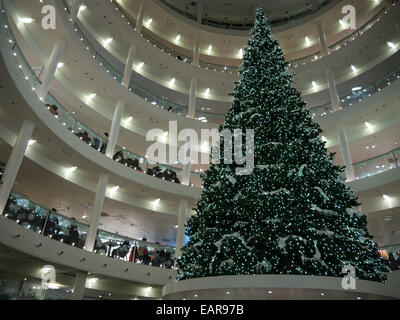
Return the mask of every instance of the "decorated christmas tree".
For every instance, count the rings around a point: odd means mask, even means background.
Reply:
[[[197,205],[196,214],[188,221],[187,232],[190,239],[178,260],[178,280],[225,275],[281,274],[288,275],[309,275],[343,277],[342,268],[351,264],[355,269],[357,279],[385,282],[389,270],[385,261],[379,255],[377,246],[368,232],[366,216],[359,213],[357,208],[360,204],[351,189],[346,186],[341,177],[343,169],[333,164],[334,154],[329,154],[320,136],[322,132],[320,126],[312,121],[310,112],[306,109],[299,92],[292,85],[293,76],[289,73],[278,42],[273,38],[262,8],[257,8],[255,27],[252,31],[241,69],[242,77],[234,89],[234,101],[224,123],[218,130],[254,129],[254,149],[255,169],[250,175],[236,175],[238,163],[228,164],[221,160],[220,164],[212,164],[205,177],[203,194]],[[225,143],[221,137],[221,146]]]

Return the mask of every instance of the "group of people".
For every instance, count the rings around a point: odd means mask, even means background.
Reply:
[[[109,136],[107,132],[104,133],[106,137],[106,138],[101,144],[101,142],[98,137],[91,138],[86,130],[82,132],[78,132],[74,133],[76,137],[77,137],[87,144],[89,145],[96,150],[105,155],[108,143],[108,138]]]
[[[156,242],[156,246],[159,247],[151,251],[148,248],[146,244],[147,240],[146,237],[142,239],[140,244],[132,246],[129,241],[124,241],[121,245],[117,247],[112,250],[107,250],[107,246],[105,242],[104,244],[97,236],[95,247],[95,252],[105,255],[124,260],[128,260],[130,262],[138,263],[146,265],[150,265],[156,267],[172,268],[174,262],[171,253],[166,248],[162,248],[159,242]]]

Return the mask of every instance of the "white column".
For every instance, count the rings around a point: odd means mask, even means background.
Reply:
[[[72,295],[71,300],[83,300],[86,282],[87,274],[88,273],[84,272],[78,271],[75,277],[73,291]]]
[[[182,254],[182,249],[184,245],[185,230],[185,226],[187,218],[187,214],[188,202],[187,200],[180,200],[179,207],[178,225],[177,234],[176,246],[175,259],[180,257]]]
[[[190,163],[183,166],[182,180],[182,184],[185,185],[190,186],[191,178],[191,176],[192,164]]]
[[[15,180],[22,162],[30,139],[34,128],[34,124],[29,121],[24,121],[22,126],[20,130],[13,149],[7,163],[2,180],[0,183],[0,213],[3,213],[10,193],[15,182]]]
[[[345,168],[346,166],[345,170],[347,181],[351,181],[355,180],[354,168],[353,168],[350,150],[348,139],[346,131],[344,124],[339,124],[338,127],[338,133],[339,141],[341,149],[342,157]]]
[[[111,129],[109,135],[109,141],[107,145],[106,154],[109,158],[113,158],[114,153],[119,133],[122,116],[124,110],[125,102],[121,100],[120,99],[117,103],[114,113]]]
[[[196,109],[196,105],[197,91],[198,81],[196,76],[193,76],[191,80],[190,90],[189,99],[188,109],[188,113],[187,117],[191,119],[195,119]]]
[[[48,62],[45,67],[41,77],[41,84],[37,92],[39,98],[44,99],[47,95],[50,85],[50,84],[54,77],[59,62],[60,62],[63,52],[65,48],[66,44],[63,40],[58,40],[56,44],[53,48]]]
[[[326,70],[326,73],[329,90],[332,107],[333,111],[335,112],[340,110],[340,99],[338,93],[335,79],[333,71],[329,66]]]
[[[74,24],[76,20],[79,13],[80,5],[81,7],[82,0],[74,0],[74,1],[71,7],[70,12],[70,21]]]
[[[142,32],[143,24],[145,9],[147,4],[146,0],[145,0],[140,3],[139,13],[138,14],[136,26],[136,30],[140,35]]]
[[[199,35],[197,34],[195,38],[194,50],[193,59],[193,63],[191,63],[195,66],[199,66],[200,58],[200,50]]]
[[[109,178],[109,176],[105,174],[101,174],[97,186],[95,199],[90,220],[90,224],[88,232],[86,237],[84,249],[88,251],[93,251],[94,249],[98,227],[99,220],[101,215],[105,198],[107,185]]]
[[[328,55],[328,50],[326,36],[324,28],[321,21],[319,21],[318,20],[317,25],[319,36],[321,46],[322,56],[324,56]]]
[[[204,0],[198,0],[197,5],[197,23],[202,24],[203,13],[204,9]]]
[[[136,54],[136,47],[135,45],[131,45],[129,49],[127,60],[125,66],[124,75],[122,84],[127,88],[129,88],[130,81],[132,72],[133,64]]]

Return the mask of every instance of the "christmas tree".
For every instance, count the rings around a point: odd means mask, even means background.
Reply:
[[[320,126],[312,121],[310,112],[306,109],[299,92],[292,85],[293,76],[289,73],[278,42],[273,38],[262,8],[257,8],[256,22],[251,35],[240,72],[242,77],[234,89],[234,101],[224,123],[218,130],[254,129],[254,146],[255,169],[250,175],[236,175],[237,163],[227,164],[222,161],[211,165],[205,177],[203,194],[197,205],[196,214],[188,221],[187,234],[190,239],[178,260],[178,280],[225,275],[281,274],[343,277],[342,268],[351,264],[355,269],[357,278],[382,282],[386,281],[387,264],[379,255],[377,246],[368,232],[366,217],[357,210],[359,204],[355,195],[344,183],[341,177],[343,169],[333,164],[334,154],[329,154],[320,136],[322,132]],[[222,137],[219,144],[225,144]]]

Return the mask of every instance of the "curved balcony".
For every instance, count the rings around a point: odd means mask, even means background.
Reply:
[[[81,122],[72,114],[65,109],[49,92],[43,102],[44,107],[48,109],[59,122],[71,133],[88,145],[98,151],[104,154],[108,140],[104,137],[96,133]],[[146,174],[174,183],[181,183],[183,170],[181,168],[163,165],[162,164],[150,165],[145,156],[141,156],[132,152],[128,151],[125,147],[117,146],[113,159],[122,165],[129,167],[134,170]],[[12,50],[18,66],[24,77],[30,84],[34,91],[40,84],[39,78],[28,63],[18,45],[10,29],[11,28],[7,28],[9,40],[9,44]],[[193,171],[190,186],[202,187],[201,173]]]
[[[352,41],[356,40],[360,36],[375,25],[392,7],[387,8],[383,7],[370,19],[367,21],[356,30],[347,35],[343,38],[328,46],[328,55],[348,45]],[[148,30],[144,29],[142,32],[142,37],[150,43],[162,51],[185,63],[192,64],[193,58],[171,48],[157,40],[156,40]],[[239,66],[224,65],[208,62],[200,61],[199,67],[210,71],[234,74],[239,72],[240,68]],[[311,63],[322,58],[322,53],[319,46],[317,51],[304,57],[294,59],[288,61],[288,66],[292,69]],[[129,14],[120,3],[114,0],[111,0],[111,4],[114,4],[115,10],[121,12],[121,19],[123,19],[129,27],[135,30],[136,24]],[[332,1],[328,0],[324,6],[330,3]],[[275,27],[283,24],[271,25]],[[163,2],[168,0],[160,0]],[[397,5],[395,2],[393,6]],[[170,7],[169,3],[167,6]]]
[[[354,91],[349,95],[341,97],[342,103],[342,108],[350,107],[358,101],[359,102],[375,93],[379,92],[385,87],[400,77],[399,67],[383,78],[375,81],[369,85],[357,91]],[[188,107],[183,105],[179,105],[163,98],[158,97],[130,82],[129,90],[133,92],[147,101],[156,106],[171,112],[175,112],[179,115],[186,116],[188,112]],[[92,55],[99,65],[112,75],[114,79],[120,83],[122,82],[122,74],[108,62],[98,51],[85,36],[79,26],[75,23],[74,29],[78,34],[84,46]],[[339,47],[346,46],[348,42],[356,39],[380,20],[381,16],[385,14],[385,9],[382,9],[374,19],[360,29],[356,30],[353,34],[342,40],[339,45],[330,46],[330,53],[339,49]],[[204,122],[206,121],[218,124],[224,122],[224,115],[210,112],[198,111],[198,115],[197,119]],[[310,110],[314,116],[325,116],[330,112],[332,107],[330,103],[311,107]],[[295,67],[306,64],[300,61],[295,63]],[[314,61],[317,60],[313,54],[310,59]],[[113,2],[117,6],[116,9],[121,10],[118,4]],[[132,26],[132,22],[128,20],[129,25]],[[126,15],[122,16],[127,19]]]
[[[12,192],[9,197],[3,216],[32,231],[54,240],[77,248],[84,249],[84,245],[89,225],[80,222],[57,213],[54,209],[47,209],[23,196],[17,193]],[[94,252],[100,255],[133,263],[169,269],[173,269],[174,264],[175,248],[155,243],[146,242],[130,238],[119,234],[115,234],[99,229],[97,235]],[[147,254],[143,253],[146,248]]]
[[[369,95],[377,92],[386,85],[380,82],[388,81],[389,83],[393,80],[393,76],[398,77],[397,70],[394,71],[394,72],[383,79],[378,80],[364,88],[362,92],[352,92],[352,94],[342,97],[343,107],[351,106],[356,101],[360,101]],[[176,112],[180,115],[187,115],[187,106],[174,104],[170,100],[157,97],[146,91],[131,84],[131,90],[153,104],[172,112]],[[121,82],[122,76],[115,68],[102,57],[84,36],[78,26],[75,26],[75,31],[80,33],[81,38],[88,50],[93,51],[93,57],[97,60],[99,60],[99,66],[105,66],[107,72],[111,73],[115,79]],[[351,35],[339,45],[346,46],[348,42],[348,39],[355,40],[379,20],[381,15],[384,15],[386,11],[383,8],[379,13],[379,17],[375,17],[372,22],[365,25],[360,29],[357,30]],[[200,111],[199,112],[197,119],[201,121],[206,121],[217,124],[223,122],[224,118],[222,114]],[[311,109],[312,113],[324,116],[330,111],[330,103],[312,107]],[[330,51],[334,52],[338,48],[332,46]],[[203,110],[208,109],[205,107],[200,108]],[[128,25],[133,25],[130,21]],[[125,15],[121,16],[126,19]]]
[[[44,104],[59,122],[72,133],[76,135],[85,143],[96,150],[101,151],[101,145],[108,142],[105,138],[91,130],[70,113],[49,93]],[[149,165],[144,157],[131,152],[127,150],[123,147],[117,146],[117,151],[123,156],[113,159],[124,165],[130,167],[134,170],[149,174],[164,180],[176,183],[179,183],[179,177],[182,173],[182,169],[175,167],[160,165]],[[377,157],[354,164],[357,178],[360,179],[397,167],[399,150],[398,149]],[[347,96],[348,107],[352,106],[352,101],[361,101],[375,93],[379,92],[385,87],[390,85],[400,77],[397,71],[384,78],[375,82],[366,88],[357,92],[352,96]],[[39,80],[25,59],[17,44],[14,40],[10,29],[8,29],[10,40],[10,44],[13,50],[18,65],[26,80],[30,82],[33,89],[38,86]],[[202,187],[202,173],[194,171],[191,186]],[[394,160],[390,164],[386,161],[392,155]],[[51,106],[56,106],[57,109],[55,113]],[[310,110],[314,112],[315,109],[321,107],[317,107]],[[82,136],[85,131],[88,136]]]

